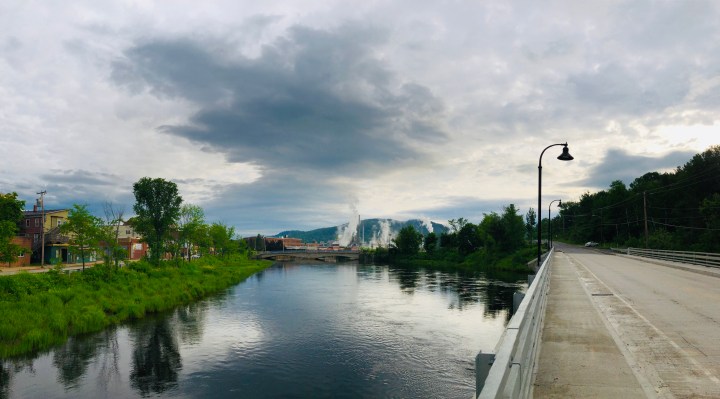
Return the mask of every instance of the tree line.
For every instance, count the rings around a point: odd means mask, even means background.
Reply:
[[[646,247],[654,249],[711,252],[720,252],[720,146],[712,146],[707,150],[694,156],[686,163],[670,172],[649,172],[637,178],[627,186],[620,180],[613,181],[608,189],[582,195],[578,201],[562,202],[559,214],[549,222],[555,237],[576,243],[594,241],[607,246],[632,247]],[[547,231],[548,221],[546,217],[542,231]]]
[[[243,251],[243,243],[235,239],[234,227],[230,227],[220,222],[206,223],[203,208],[194,204],[184,203],[175,183],[161,178],[143,177],[132,186],[136,202],[133,206],[135,216],[124,220],[124,210],[106,202],[104,207],[105,219],[94,216],[85,204],[74,204],[69,211],[67,222],[60,226],[60,231],[69,237],[70,244],[81,257],[84,269],[86,256],[90,253],[101,253],[106,263],[118,265],[119,261],[128,257],[125,248],[119,244],[118,236],[121,225],[126,222],[149,244],[148,259],[152,264],[158,265],[161,259],[171,258],[191,260],[194,255],[201,256],[212,254],[224,257]],[[12,263],[23,249],[11,242],[18,231],[18,224],[23,218],[24,201],[17,199],[17,193],[0,194],[0,261]],[[182,252],[182,248],[188,249]]]
[[[481,266],[497,266],[513,269],[522,269],[532,257],[532,247],[527,240],[525,225],[523,218],[513,203],[503,208],[502,215],[494,212],[485,215],[480,222],[475,224],[462,217],[448,221],[450,228],[439,235],[432,232],[424,236],[411,225],[406,226],[399,231],[386,255],[381,248],[376,255],[375,260],[423,262],[427,261],[441,265],[460,265],[471,268]]]

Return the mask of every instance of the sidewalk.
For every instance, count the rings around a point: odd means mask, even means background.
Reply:
[[[564,253],[560,252],[554,255],[551,271],[550,287],[538,362],[538,371],[535,377],[533,398],[647,398],[645,393],[620,350],[611,336],[607,327],[581,283],[575,267]]]
[[[54,268],[54,266],[50,264],[47,264],[43,267],[36,265],[16,267],[12,267],[0,266],[0,276],[4,276],[16,274],[22,272],[35,273],[39,273],[46,272]],[[74,263],[72,264],[63,264],[63,270],[75,270],[82,269],[82,263]],[[97,261],[93,262],[88,262],[85,264],[85,268],[93,267],[96,263],[102,263],[102,261]]]

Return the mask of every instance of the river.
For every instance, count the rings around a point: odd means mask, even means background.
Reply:
[[[525,289],[525,276],[510,274],[497,276],[350,264],[277,264],[216,296],[169,312],[130,322],[95,334],[73,338],[61,346],[30,358],[2,360],[0,370],[0,398],[133,398],[142,397],[215,398],[469,398],[474,391],[474,357],[478,350],[493,351],[509,318],[513,292]]]

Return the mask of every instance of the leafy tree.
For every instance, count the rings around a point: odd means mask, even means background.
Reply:
[[[23,209],[25,202],[17,199],[17,193],[13,192],[14,193],[0,194],[0,261],[9,263],[15,260],[22,250],[20,246],[16,245],[11,242],[17,233],[18,229],[18,223],[23,219]]]
[[[423,247],[426,252],[430,254],[434,253],[438,243],[438,238],[436,234],[434,232],[430,232],[425,238],[424,240]]]
[[[396,238],[391,241],[400,255],[414,255],[418,253],[424,237],[411,225],[407,225],[400,230]]]
[[[234,239],[235,232],[234,231],[234,227],[229,227],[224,224],[219,222],[215,222],[210,226],[209,231],[213,246],[215,250],[215,254],[220,256],[225,257],[238,252],[239,248],[238,243]]]
[[[457,233],[458,249],[462,255],[467,255],[479,249],[482,245],[481,235],[477,225],[470,223],[465,223]]]
[[[500,245],[503,252],[510,253],[515,251],[525,245],[524,237],[525,233],[525,228],[522,217],[518,214],[518,210],[512,203],[503,209],[504,211],[502,217],[501,217],[503,230],[502,239]]]
[[[534,208],[530,207],[525,217],[525,226],[527,233],[527,238],[532,242],[535,230],[535,226],[537,223],[537,215]]]
[[[190,261],[193,248],[198,241],[202,239],[201,233],[202,227],[205,223],[204,216],[204,210],[199,206],[191,204],[183,204],[180,210],[178,229],[179,235],[179,240],[187,249],[186,255],[189,262]]]
[[[99,240],[102,234],[103,224],[101,220],[90,213],[86,205],[82,205],[74,204],[72,209],[69,212],[67,222],[60,226],[60,231],[69,236],[71,245],[79,250],[82,260],[82,267],[84,272],[86,255],[89,251],[91,253],[97,250]]]
[[[178,221],[182,199],[178,192],[177,185],[173,182],[158,178],[143,177],[132,186],[136,201],[133,207],[136,214],[135,227],[136,231],[143,235],[143,239],[147,242],[150,250],[150,262],[158,266],[161,257],[166,251],[166,243],[170,236],[172,226]]]

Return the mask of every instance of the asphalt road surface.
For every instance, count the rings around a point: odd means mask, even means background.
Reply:
[[[604,317],[611,334],[625,356],[630,366],[646,392],[654,392],[660,398],[720,398],[720,274],[710,275],[696,273],[606,253],[601,251],[557,243],[555,247],[569,257],[595,306]]]

